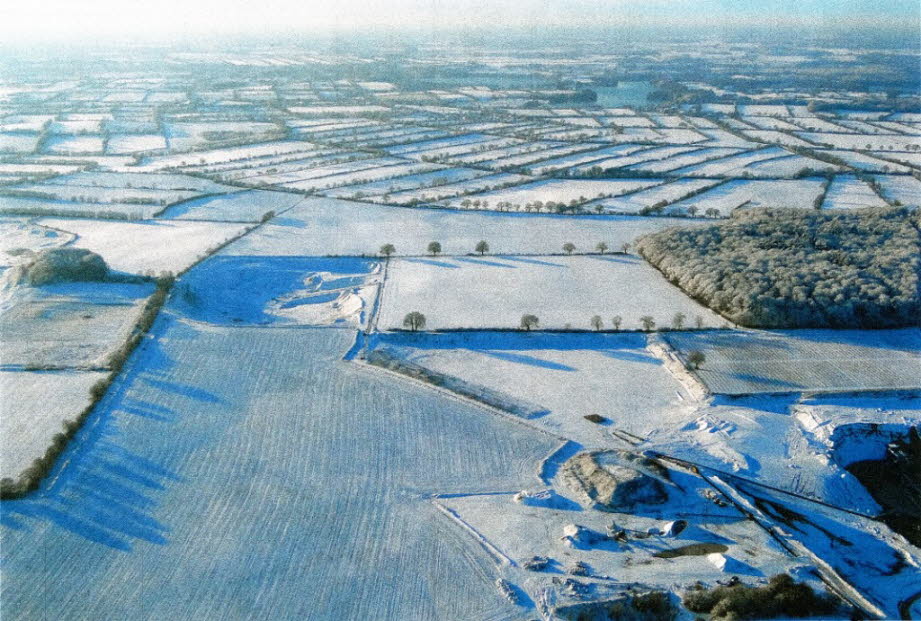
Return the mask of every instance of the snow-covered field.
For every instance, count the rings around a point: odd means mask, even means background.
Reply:
[[[90,403],[90,387],[105,376],[106,372],[78,371],[0,371],[0,435],[0,478],[11,478],[15,480],[36,459],[42,457],[56,434],[62,433],[64,421],[75,419]]]
[[[62,455],[68,466],[55,481],[55,494],[3,502],[4,607],[21,619],[40,617],[46,609],[64,609],[78,592],[81,614],[91,618],[114,618],[128,610],[137,617],[218,620],[245,614],[263,617],[478,619],[521,618],[494,587],[497,569],[485,550],[426,500],[433,494],[523,489],[537,484],[537,464],[555,448],[555,439],[419,386],[340,361],[355,339],[352,330],[205,326],[165,317],[118,387],[97,411],[91,430]],[[46,580],[37,598],[33,575],[37,563]]]
[[[108,356],[125,342],[133,329],[144,301],[152,292],[152,285],[137,285],[94,283],[73,283],[58,285],[48,285],[38,288],[18,286],[12,291],[6,288],[0,318],[0,331],[3,335],[2,365],[6,368],[55,367],[99,368],[108,366]]]
[[[463,194],[469,194],[480,191],[488,191],[498,186],[513,185],[519,185],[532,179],[526,176],[512,173],[498,173],[479,177],[471,180],[432,187],[393,193],[387,197],[387,202],[393,204],[409,204],[415,201],[435,201]]]
[[[110,135],[106,144],[106,153],[115,155],[139,153],[166,149],[166,141],[163,136],[156,134],[118,134],[114,135]]]
[[[823,209],[846,209],[870,207],[884,207],[888,204],[876,194],[869,185],[852,175],[836,175],[828,189],[823,204]]]
[[[667,334],[667,340],[685,356],[695,349],[704,353],[706,361],[696,373],[713,393],[730,394],[873,391],[921,389],[921,375],[918,371],[921,352],[921,332],[917,329],[863,331],[843,330],[738,331]]]
[[[292,193],[261,190],[244,190],[216,196],[211,196],[194,199],[171,206],[162,214],[163,218],[241,222],[257,222],[270,211],[280,214],[301,202],[304,196]]]
[[[397,256],[424,254],[430,241],[439,241],[446,254],[470,254],[481,239],[489,242],[494,252],[508,254],[559,253],[564,243],[572,242],[584,250],[592,250],[599,241],[605,241],[611,249],[619,249],[623,243],[632,243],[639,235],[687,222],[670,218],[644,218],[632,216],[565,216],[509,213],[397,208],[333,199],[307,198],[299,205],[230,246],[225,252],[230,254],[335,256],[350,255],[376,255],[382,245],[389,243],[395,246]]]
[[[78,239],[71,245],[90,250],[102,256],[111,269],[136,274],[169,272],[179,273],[225,241],[243,233],[249,225],[240,223],[207,222],[172,220],[141,221],[133,222],[81,219],[42,218],[38,223],[75,234]]]
[[[22,249],[33,251],[65,245],[76,236],[30,222],[28,218],[2,217],[0,221],[0,267],[18,263],[20,259],[15,256],[17,250]]]
[[[679,426],[693,420],[694,415],[687,405],[690,397],[682,386],[664,367],[662,361],[647,348],[646,334],[512,333],[507,332],[455,332],[439,334],[416,334],[398,333],[377,335],[372,346],[396,358],[512,398],[517,402],[532,404],[531,410],[543,413],[528,421],[534,425],[588,446],[605,446],[609,441],[608,424],[642,437],[657,429]],[[606,425],[598,425],[583,419],[588,414],[599,414],[611,421]]]
[[[550,202],[569,204],[573,200],[581,202],[602,196],[613,196],[657,185],[662,180],[654,179],[579,180],[549,179],[510,187],[465,197],[460,197],[446,201],[449,206],[458,207],[464,198],[487,200],[494,208],[500,201],[522,206],[539,201],[545,203]]]
[[[878,181],[881,187],[883,196],[891,200],[900,202],[904,205],[915,206],[921,206],[921,181],[912,176],[902,175],[898,176],[892,175],[877,175],[873,178]]]
[[[380,274],[380,264],[374,261],[348,258],[330,259],[317,258],[218,256],[207,261],[184,276],[178,288],[176,306],[192,319],[225,325],[327,325],[361,328],[366,324],[368,311],[375,297]]]
[[[59,154],[94,154],[103,152],[103,137],[98,135],[77,135],[73,136],[63,135],[49,137],[44,144],[44,150],[46,153]]]
[[[723,216],[727,216],[736,208],[741,206],[752,207],[792,207],[806,209],[812,209],[814,201],[822,192],[825,179],[813,178],[793,180],[733,180],[718,186],[701,194],[674,204],[667,209],[686,213],[690,207],[696,207],[698,214],[703,214],[709,209],[715,209]]]
[[[107,217],[137,219],[150,218],[162,210],[164,206],[149,204],[145,205],[126,203],[91,203],[47,200],[36,198],[5,196],[0,195],[0,214],[65,215],[77,217]]]
[[[718,184],[719,180],[695,179],[681,179],[624,196],[598,200],[588,205],[589,209],[599,205],[607,211],[618,213],[627,213],[634,214],[639,212],[643,209],[651,207],[663,201],[670,203],[678,200],[692,192],[704,189]]]
[[[363,197],[368,196],[376,196],[421,188],[428,186],[439,186],[451,183],[458,183],[490,174],[485,171],[467,168],[446,168],[425,173],[415,174],[363,184],[352,185],[321,192],[325,195],[333,197],[344,198],[355,196]]]
[[[636,330],[641,328],[640,318],[649,314],[662,327],[669,326],[676,312],[685,314],[685,326],[691,326],[698,315],[706,327],[720,326],[726,321],[695,302],[665,280],[660,273],[637,257],[621,255],[530,257],[501,255],[478,257],[423,257],[392,260],[387,270],[377,325],[382,330],[402,328],[404,315],[412,311],[420,311],[427,317],[427,329],[486,328],[518,328],[523,314],[536,314],[543,329],[574,329],[593,330],[589,320],[596,314],[602,318],[605,329],[612,329],[612,317],[622,317],[621,329]],[[594,249],[594,239],[586,245]]]
[[[13,153],[30,153],[34,152],[38,145],[41,135],[37,133],[16,133],[0,132],[0,153],[4,152]]]
[[[832,148],[855,150],[865,150],[909,151],[921,144],[921,137],[893,134],[884,135],[872,134],[851,134],[829,133],[797,132],[799,136],[810,142],[820,145],[828,145]]]

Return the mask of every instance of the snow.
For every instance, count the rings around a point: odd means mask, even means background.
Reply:
[[[851,175],[836,175],[827,191],[824,201],[822,205],[823,209],[848,209],[870,207],[884,207],[888,204],[882,199],[864,182]]]
[[[823,191],[825,179],[813,178],[792,180],[733,180],[715,187],[698,195],[673,204],[667,209],[685,212],[692,206],[696,207],[699,214],[704,214],[707,209],[717,209],[722,216],[728,216],[736,207],[789,207],[805,209],[812,209],[814,201]]]
[[[643,218],[632,216],[566,216],[508,213],[398,208],[333,199],[307,198],[299,205],[230,246],[224,254],[343,256],[348,255],[376,255],[382,244],[392,243],[398,255],[425,253],[429,241],[438,240],[447,254],[472,252],[479,240],[487,240],[497,253],[560,253],[562,244],[570,241],[585,248],[593,248],[598,241],[605,240],[613,250],[625,243],[632,243],[639,235],[679,224],[681,220],[666,218]]]
[[[335,259],[280,257],[231,257],[219,256],[205,262],[183,277],[179,284],[176,306],[192,319],[225,325],[331,325],[360,328],[365,326],[368,310],[376,295],[381,266],[375,261],[356,259]]]
[[[166,141],[163,136],[156,134],[149,134],[145,135],[135,134],[111,134],[108,139],[106,146],[106,154],[128,154],[166,149]]]
[[[716,180],[690,179],[681,179],[624,196],[598,200],[588,205],[589,208],[593,208],[597,205],[603,206],[606,211],[617,213],[628,213],[635,214],[662,201],[673,202],[678,200],[692,192],[714,186],[720,182]]]
[[[882,195],[891,200],[900,202],[904,205],[917,206],[921,206],[921,181],[912,176],[879,175],[875,175],[874,179],[879,182],[882,189]]]
[[[457,198],[445,202],[449,205],[457,208],[464,199],[477,200],[487,200],[494,207],[500,202],[508,202],[523,206],[537,201],[546,202],[550,201],[568,204],[573,200],[580,201],[599,197],[599,195],[616,195],[657,185],[662,181],[655,179],[580,180],[552,179],[536,181],[525,184]]]
[[[399,359],[463,381],[492,393],[509,397],[509,401],[534,404],[532,409],[544,413],[528,419],[529,424],[576,441],[585,446],[606,446],[612,441],[608,431],[613,428],[644,436],[659,428],[677,427],[693,419],[696,414],[688,410],[689,395],[665,368],[661,360],[647,348],[646,336],[641,334],[597,334],[498,332],[460,332],[439,334],[378,334],[369,343],[369,348],[382,350]],[[594,412],[610,420],[606,426],[585,421],[584,416]]]
[[[641,329],[641,316],[652,315],[661,326],[668,326],[674,313],[683,312],[689,325],[699,315],[706,326],[720,326],[724,320],[692,300],[664,279],[659,272],[636,257],[619,255],[533,258],[501,255],[482,257],[426,257],[392,260],[388,268],[382,297],[378,327],[383,330],[401,328],[404,316],[411,311],[421,311],[427,318],[427,329],[486,328],[518,328],[523,314],[537,314],[542,329],[561,329],[569,326],[576,329],[592,330],[589,319],[596,314],[602,317],[607,327],[612,316],[622,316],[622,329]]]
[[[694,349],[705,353],[706,361],[696,373],[713,392],[732,395],[762,393],[834,392],[921,389],[921,332],[917,329],[893,330],[821,330],[743,331],[695,333],[689,332],[667,334],[666,339],[685,356]]]
[[[44,149],[46,153],[63,154],[101,154],[103,151],[103,137],[96,135],[86,135],[64,136],[62,135],[49,137],[44,143]]]
[[[92,385],[106,376],[106,372],[70,371],[12,371],[0,370],[0,463],[0,478],[11,478],[15,480],[36,459],[42,457],[56,434],[63,432],[63,422],[74,419],[90,404],[89,390]],[[53,399],[54,407],[49,407],[49,397]]]
[[[0,331],[3,335],[2,365],[6,368],[52,367],[107,368],[109,355],[125,342],[134,328],[144,301],[152,292],[152,285],[131,285],[100,283],[71,283],[38,287],[19,285],[11,289],[5,286],[0,311]]]
[[[210,196],[194,199],[173,205],[161,214],[162,218],[240,222],[258,222],[268,211],[274,211],[277,215],[282,213],[304,200],[301,195],[291,193],[259,190],[247,190],[215,196]]]
[[[27,249],[33,251],[65,245],[74,239],[74,235],[57,231],[51,228],[32,223],[24,218],[6,218],[0,219],[0,267],[13,265],[20,262],[21,258],[11,255],[10,251],[21,249]]]
[[[78,235],[72,246],[90,250],[102,256],[111,269],[135,274],[168,272],[179,273],[222,243],[244,232],[248,225],[237,223],[205,222],[168,220],[131,222],[81,219],[43,218],[38,223]]]

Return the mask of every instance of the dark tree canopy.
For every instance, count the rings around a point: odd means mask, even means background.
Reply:
[[[866,209],[837,213],[791,209],[752,209],[735,211],[728,221],[702,227],[669,229],[643,237],[637,242],[637,250],[675,285],[739,325],[762,328],[880,328],[918,325],[920,313],[919,278],[921,271],[921,241],[919,213],[897,208]]]

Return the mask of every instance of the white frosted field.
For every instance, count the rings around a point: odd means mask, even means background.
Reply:
[[[688,208],[694,206],[699,214],[704,214],[709,209],[716,209],[721,216],[728,216],[736,207],[792,207],[812,210],[815,199],[820,196],[824,186],[824,179],[807,178],[794,180],[732,180],[696,196],[673,204],[667,210],[687,213]]]
[[[102,136],[94,135],[81,135],[69,136],[61,135],[50,137],[44,144],[44,150],[46,153],[59,154],[102,154],[104,145]]]
[[[917,206],[921,205],[921,181],[912,176],[903,175],[899,176],[889,175],[875,175],[874,177],[879,183],[882,189],[883,196],[891,200],[900,202],[904,205]]]
[[[659,326],[667,327],[676,313],[684,313],[686,326],[692,325],[698,315],[706,327],[722,326],[726,321],[691,299],[664,279],[662,275],[640,259],[625,255],[529,257],[501,255],[479,257],[423,257],[392,260],[387,271],[377,326],[382,330],[401,329],[407,312],[420,311],[427,317],[426,329],[485,328],[518,328],[523,314],[534,314],[540,319],[540,328],[593,330],[589,320],[596,314],[603,318],[605,328],[612,328],[612,318],[618,314],[622,319],[621,329],[636,330],[641,328],[640,317],[651,315]],[[586,250],[595,246],[593,241],[586,244]]]
[[[393,204],[408,204],[416,200],[429,201],[434,201],[455,196],[477,192],[488,191],[498,186],[513,185],[518,185],[531,180],[531,177],[512,173],[499,173],[497,174],[490,174],[470,180],[431,187],[393,193],[388,198],[387,202]]]
[[[678,146],[646,148],[626,155],[601,159],[575,168],[577,172],[584,173],[593,168],[597,167],[602,169],[617,168],[623,168],[646,162],[664,161],[671,157],[685,153],[698,151],[698,147]]]
[[[894,134],[881,135],[877,134],[844,134],[800,132],[797,135],[813,143],[820,145],[828,145],[832,148],[836,148],[852,150],[884,150],[909,151],[921,144],[921,136],[913,136]]]
[[[213,248],[245,231],[248,225],[240,223],[206,222],[170,220],[132,222],[80,219],[43,218],[38,223],[78,235],[72,246],[88,249],[101,255],[112,269],[135,274],[169,272],[177,273],[187,268]]]
[[[11,478],[15,480],[36,459],[42,457],[56,434],[62,433],[64,421],[73,420],[90,404],[90,387],[108,374],[104,372],[80,371],[0,371],[0,449],[0,478]]]
[[[639,213],[642,209],[651,207],[663,201],[670,203],[678,200],[692,192],[708,188],[718,184],[720,180],[698,179],[681,179],[618,197],[602,199],[587,206],[591,210],[599,204],[606,211],[616,213],[628,213],[632,214]]]
[[[61,246],[66,244],[76,237],[72,234],[66,233],[33,223],[26,218],[2,217],[0,221],[0,267],[8,266],[19,262],[20,258],[13,256],[12,251],[23,249],[33,251]]]
[[[663,173],[713,159],[730,156],[739,153],[742,149],[722,147],[714,147],[691,151],[662,159],[656,159],[628,166],[629,170],[635,170],[647,173]]]
[[[821,152],[840,159],[859,170],[880,173],[886,172],[899,173],[910,173],[912,169],[908,166],[872,156],[864,153],[844,150],[825,150]]]
[[[106,144],[106,153],[115,155],[122,154],[129,154],[161,150],[166,148],[166,141],[163,136],[156,134],[139,135],[135,134],[123,134],[119,135],[110,135]]]
[[[526,404],[541,414],[528,420],[533,424],[589,446],[607,444],[607,428],[586,421],[583,416],[594,413],[606,417],[619,429],[643,436],[658,428],[682,425],[695,417],[687,406],[691,397],[647,345],[646,336],[641,334],[612,334],[457,332],[425,335],[401,334],[377,335],[372,346],[402,360],[461,380],[469,385],[485,388],[492,393],[510,397],[514,402]]]
[[[173,205],[162,214],[163,218],[241,222],[258,222],[270,211],[280,214],[302,201],[304,196],[295,193],[261,190],[245,190],[214,196],[208,196],[194,199]]]
[[[464,199],[486,200],[494,207],[501,202],[507,202],[521,206],[538,201],[545,203],[549,201],[568,204],[573,200],[581,202],[602,196],[611,196],[649,187],[659,184],[661,180],[653,179],[575,180],[561,179],[555,180],[551,179],[533,182],[469,196],[457,197],[446,202],[449,206],[458,207]]]
[[[851,175],[836,175],[826,193],[825,199],[822,205],[823,209],[846,209],[870,207],[884,207],[888,204],[882,199],[864,182]]]
[[[43,199],[0,195],[0,214],[21,214],[104,218],[108,217],[138,219],[151,218],[164,208],[158,204],[100,203],[91,203],[47,200]]]
[[[350,255],[376,255],[383,244],[390,243],[396,246],[396,256],[424,254],[430,241],[439,240],[446,254],[472,253],[479,240],[488,240],[494,252],[513,254],[528,253],[558,253],[565,242],[572,242],[584,249],[593,249],[597,241],[606,241],[611,249],[619,249],[623,243],[631,243],[640,235],[687,222],[672,218],[624,216],[561,216],[545,214],[510,213],[401,208],[334,199],[308,198],[282,216],[252,232],[226,249],[225,254],[337,256]]]
[[[114,188],[91,185],[79,185],[72,183],[62,184],[46,183],[16,185],[13,190],[24,195],[56,201],[67,201],[97,204],[122,203],[126,204],[157,205],[163,206],[189,199],[200,194],[195,191],[173,190],[142,188]]]
[[[0,361],[5,368],[62,367],[93,370],[108,367],[110,355],[125,342],[133,330],[145,299],[153,292],[153,284],[67,283],[32,288],[24,285],[4,289],[0,309],[0,331],[3,335],[3,349]]]
[[[16,133],[0,132],[0,153],[4,152],[11,153],[31,153],[35,151],[42,135],[35,133]]]
[[[351,185],[323,192],[327,196],[345,198],[351,196],[378,196],[408,190],[414,190],[428,186],[441,186],[450,183],[458,183],[489,174],[485,171],[467,168],[446,168],[424,173],[415,174],[363,184]]]

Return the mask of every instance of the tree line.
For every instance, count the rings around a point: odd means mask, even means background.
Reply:
[[[886,328],[918,325],[921,314],[919,287],[921,268],[921,214],[902,208],[873,208],[841,213],[792,209],[744,209],[735,211],[728,221],[697,228],[672,228],[645,236],[636,242],[637,251],[676,285],[695,298],[739,325],[762,328]]]

